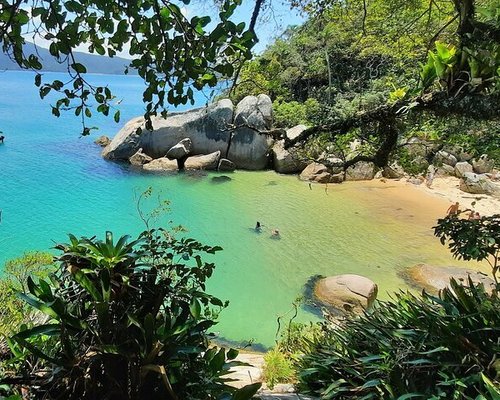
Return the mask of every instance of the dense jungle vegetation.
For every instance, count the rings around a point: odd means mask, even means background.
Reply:
[[[428,160],[443,147],[457,151],[457,147],[473,156],[486,154],[498,163],[500,159],[500,142],[498,98],[500,87],[500,6],[498,1],[443,1],[353,0],[348,2],[328,1],[313,2],[299,1],[293,3],[302,8],[309,17],[304,25],[289,28],[262,54],[243,66],[237,87],[230,94],[237,100],[248,94],[267,93],[274,101],[276,124],[285,129],[298,124],[306,124],[311,128],[287,145],[306,144],[305,157],[322,161],[324,150],[340,157],[346,149],[346,144],[357,138],[363,145],[356,159],[348,161],[347,166],[358,161],[373,161],[380,167],[396,160],[410,172],[423,172],[428,164],[409,156],[405,145],[409,138],[422,139],[431,150],[423,154]]]

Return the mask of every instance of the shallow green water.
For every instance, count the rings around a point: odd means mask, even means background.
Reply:
[[[287,312],[311,276],[356,273],[369,277],[379,284],[381,298],[387,297],[386,292],[407,287],[400,275],[402,269],[418,262],[428,262],[443,265],[453,263],[447,251],[441,247],[429,230],[436,218],[417,205],[403,206],[383,189],[354,183],[331,186],[326,194],[322,186],[310,187],[293,176],[280,176],[272,172],[235,172],[227,183],[213,183],[214,174],[195,177],[187,175],[157,176],[137,174],[124,166],[104,161],[99,155],[100,149],[91,142],[96,137],[78,138],[79,121],[66,115],[58,120],[51,117],[47,102],[42,103],[32,85],[32,75],[6,72],[0,81],[0,126],[7,138],[5,144],[0,146],[0,208],[3,214],[0,229],[0,265],[27,250],[45,250],[66,239],[66,233],[103,236],[107,229],[119,234],[138,234],[143,228],[135,208],[134,193],[140,193],[150,186],[172,202],[169,219],[188,228],[190,236],[208,244],[222,246],[225,250],[215,256],[216,271],[208,290],[230,302],[230,307],[223,312],[217,330],[221,337],[234,341],[251,340],[268,345],[273,343],[277,316]],[[124,101],[120,106],[124,122],[142,112],[140,79],[132,77],[93,76],[97,83],[110,85]],[[119,128],[108,120],[97,118],[91,122],[101,128],[99,134],[114,134]],[[270,239],[270,230],[277,226],[283,235],[281,240]],[[264,225],[263,233],[257,235],[253,229],[257,220]],[[302,311],[299,320],[315,319],[312,314]]]

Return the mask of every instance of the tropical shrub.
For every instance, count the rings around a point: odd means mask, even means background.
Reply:
[[[461,219],[454,214],[438,220],[438,225],[434,227],[435,236],[439,237],[442,244],[447,244],[454,257],[466,260],[473,260],[480,261],[485,260],[491,265],[493,277],[498,284],[498,274],[500,266],[500,214],[496,214],[491,216],[484,216],[477,220],[471,220]]]
[[[10,380],[29,387],[31,397],[49,399],[61,398],[72,399],[246,399],[251,397],[261,385],[257,384],[237,390],[226,385],[223,376],[233,363],[238,351],[215,348],[209,343],[207,330],[215,324],[213,316],[227,305],[220,300],[205,293],[205,282],[212,274],[215,264],[202,261],[201,254],[218,252],[219,247],[206,246],[187,238],[177,239],[164,229],[149,229],[130,243],[126,235],[115,242],[111,233],[107,232],[105,241],[70,236],[70,243],[55,246],[63,253],[58,257],[59,267],[50,279],[27,280],[28,293],[21,293],[19,297],[48,317],[46,323],[24,328],[11,338],[13,345],[29,352],[22,367],[13,373]],[[54,344],[50,347],[40,345],[39,338],[50,337]],[[43,360],[45,364],[34,369],[32,360]]]
[[[316,348],[301,361],[298,377],[300,391],[319,396],[323,399],[407,399],[411,398],[434,399],[495,399],[491,393],[498,389],[498,378],[500,371],[500,364],[497,359],[500,351],[500,300],[496,291],[489,295],[482,285],[474,286],[471,280],[465,288],[452,279],[449,289],[444,289],[437,298],[425,293],[420,297],[407,293],[398,293],[392,300],[378,302],[371,314],[365,314],[353,319],[348,319],[326,328],[324,336],[316,342]]]
[[[5,338],[11,336],[18,327],[24,323],[28,323],[33,319],[35,314],[31,308],[24,302],[16,296],[16,292],[25,290],[29,276],[36,280],[47,277],[50,271],[54,269],[53,261],[53,257],[50,253],[42,252],[26,252],[21,256],[6,262],[3,269],[3,275],[0,281],[0,303],[2,306],[0,309],[0,336]]]
[[[265,354],[264,358],[263,377],[269,388],[273,389],[277,383],[285,383],[290,382],[293,380],[295,373],[291,360],[276,347]]]

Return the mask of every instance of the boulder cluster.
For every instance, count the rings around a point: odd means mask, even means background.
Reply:
[[[235,106],[230,99],[220,100],[209,106],[183,112],[170,113],[167,119],[160,117],[152,117],[152,130],[146,129],[144,118],[138,117],[128,122],[111,141],[103,136],[95,142],[105,147],[102,154],[107,159],[125,161],[145,171],[214,170],[227,172],[237,169],[259,170],[273,168],[277,173],[290,174],[298,173],[302,180],[319,183],[340,183],[344,181],[370,180],[376,178],[400,179],[405,177],[414,184],[421,184],[426,178],[408,176],[398,162],[393,162],[381,170],[371,162],[359,162],[347,168],[344,163],[360,153],[362,146],[357,140],[350,143],[350,151],[342,159],[333,151],[315,155],[315,162],[307,161],[297,146],[286,149],[284,140],[276,140],[269,134],[273,126],[272,100],[266,95],[262,94],[258,96],[247,96]],[[500,185],[495,182],[500,176],[494,169],[494,162],[485,155],[475,159],[459,148],[444,147],[436,148],[436,144],[417,138],[410,138],[404,145],[413,164],[424,170],[428,168],[428,176],[455,176],[461,179],[460,188],[464,191],[476,194],[500,195]],[[293,140],[308,128],[304,125],[298,125],[285,131],[287,139]]]

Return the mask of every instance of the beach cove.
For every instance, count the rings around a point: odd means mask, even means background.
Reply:
[[[282,176],[271,171],[259,172],[238,171],[228,175],[230,180],[220,181],[218,173],[201,174],[147,175],[139,173],[124,165],[107,162],[100,157],[100,148],[92,142],[98,136],[79,138],[79,121],[69,114],[59,119],[51,117],[48,103],[40,101],[32,83],[32,74],[8,73],[11,79],[3,81],[0,93],[0,118],[7,141],[0,149],[1,172],[0,205],[3,214],[0,226],[0,264],[29,250],[48,250],[56,242],[65,241],[67,233],[103,237],[107,229],[118,235],[128,233],[134,235],[144,229],[136,210],[136,196],[151,186],[164,199],[171,201],[171,212],[162,219],[162,225],[169,220],[188,228],[188,235],[210,245],[221,245],[225,250],[212,257],[217,266],[207,290],[222,299],[231,301],[229,308],[223,311],[216,329],[221,338],[236,342],[251,340],[268,346],[273,343],[277,317],[287,313],[311,276],[353,273],[364,275],[379,284],[379,298],[388,298],[388,293],[410,287],[404,277],[404,269],[418,263],[478,267],[487,272],[487,266],[456,261],[432,234],[432,227],[438,218],[444,215],[451,201],[446,197],[439,197],[425,189],[400,181],[347,182],[340,185],[312,185],[312,190],[295,176]],[[123,122],[141,113],[140,80],[133,77],[94,77],[108,82],[117,89],[117,97],[127,99],[120,105]],[[120,127],[109,120],[97,118],[91,122],[101,128],[98,134],[114,135]],[[304,321],[316,319],[313,314],[301,310],[298,320]],[[270,239],[270,231],[277,226],[281,233],[281,240]],[[253,230],[257,220],[265,226],[259,235]],[[498,212],[498,203],[492,203],[491,213]]]

